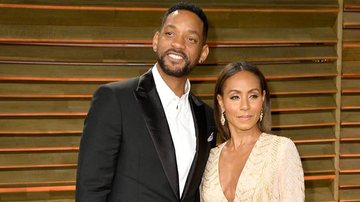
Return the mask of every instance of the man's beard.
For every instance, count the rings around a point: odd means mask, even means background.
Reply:
[[[168,75],[178,77],[183,77],[189,75],[193,66],[186,55],[182,53],[181,54],[184,59],[185,63],[182,67],[177,69],[173,70],[165,64],[164,58],[165,58],[169,51],[178,52],[173,50],[169,50],[164,53],[165,54],[160,55],[158,52],[157,57],[157,61],[161,69]]]

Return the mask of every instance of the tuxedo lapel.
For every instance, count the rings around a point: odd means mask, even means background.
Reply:
[[[153,76],[151,70],[146,73],[140,77],[139,83],[137,88],[135,92],[135,95],[143,113],[147,128],[151,137],[165,173],[173,191],[175,195],[179,198],[179,184],[175,150],[171,136],[169,127],[167,122],[165,113],[162,106],[159,96],[156,90],[154,81]]]
[[[205,165],[207,160],[207,156],[208,144],[206,135],[210,135],[207,132],[206,114],[205,111],[204,104],[201,102],[194,96],[190,94],[189,98],[192,111],[194,119],[195,130],[197,143],[196,149],[196,153],[191,167],[189,173],[184,189],[183,196],[182,194],[182,199],[188,195],[192,187],[196,184],[197,178],[202,177],[202,170],[201,166]]]

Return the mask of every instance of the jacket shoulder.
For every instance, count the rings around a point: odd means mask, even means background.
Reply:
[[[137,86],[139,81],[139,77],[134,77],[136,78],[131,78],[127,80],[118,81],[105,84],[99,87],[105,88],[109,88],[115,90],[133,89],[136,89]]]

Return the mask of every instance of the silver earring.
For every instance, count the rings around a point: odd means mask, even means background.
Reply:
[[[264,116],[263,111],[260,112],[260,118],[259,116],[260,123],[263,119],[263,114]]]
[[[225,124],[225,115],[224,117],[225,111],[221,113],[221,115],[220,120],[222,125],[224,126]]]

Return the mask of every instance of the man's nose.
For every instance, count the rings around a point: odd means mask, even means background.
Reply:
[[[171,45],[176,49],[184,49],[185,47],[185,39],[183,37],[179,36],[177,38],[176,36],[173,40]]]

